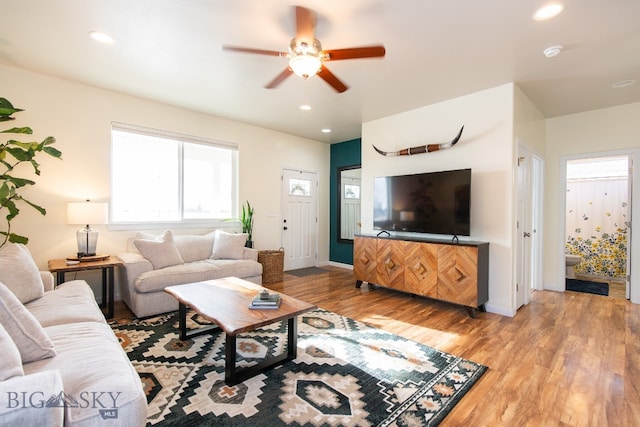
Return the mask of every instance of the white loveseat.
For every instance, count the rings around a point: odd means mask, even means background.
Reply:
[[[178,310],[178,301],[163,290],[168,286],[234,276],[262,285],[262,266],[258,261],[258,251],[244,247],[247,238],[246,234],[234,234],[219,230],[203,235],[175,235],[169,230],[160,235],[140,233],[128,242],[128,252],[117,255],[125,267],[120,269],[120,281],[121,298],[137,317],[146,317],[166,312]]]
[[[23,245],[8,244],[0,249],[0,402],[0,425],[46,426],[145,426],[147,414],[147,402],[140,378],[97,305],[91,289],[83,279],[66,282],[54,288],[54,278],[50,272],[39,272],[28,251]]]

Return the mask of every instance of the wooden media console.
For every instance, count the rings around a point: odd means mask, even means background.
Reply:
[[[476,310],[484,311],[488,297],[489,243],[481,242],[454,242],[394,237],[355,236],[354,241],[354,277],[358,288],[365,282],[409,293],[465,306],[471,317],[476,317]]]

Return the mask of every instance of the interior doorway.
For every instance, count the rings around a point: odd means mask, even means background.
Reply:
[[[584,282],[587,289],[593,282],[596,289],[601,283],[602,295],[630,299],[631,219],[633,168],[632,156],[628,154],[615,154],[576,158],[566,161],[565,173],[566,185],[564,247],[567,289],[571,289],[580,282]]]
[[[518,152],[517,167],[517,188],[516,195],[517,211],[516,234],[516,270],[515,309],[530,303],[533,290],[543,289],[542,280],[542,235],[538,230],[542,230],[544,160],[538,156],[525,144],[521,141],[517,141]]]

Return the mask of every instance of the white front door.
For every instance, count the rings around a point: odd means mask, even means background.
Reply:
[[[288,169],[284,169],[282,177],[282,197],[283,205],[282,210],[283,214],[282,221],[282,245],[285,251],[284,266],[285,271],[313,266],[317,265],[317,200],[318,178],[316,173]]]

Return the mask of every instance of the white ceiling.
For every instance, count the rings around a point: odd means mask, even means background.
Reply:
[[[640,0],[564,0],[565,11],[553,20],[539,23],[531,19],[533,13],[545,0],[301,0],[297,3],[279,0],[0,0],[0,63],[187,108],[325,142],[339,142],[359,137],[363,122],[515,81],[546,117],[550,117],[640,101]],[[276,89],[268,90],[263,87],[287,66],[287,59],[222,51],[223,43],[284,52],[295,32],[293,9],[295,3],[318,11],[317,37],[326,50],[383,43],[387,51],[386,58],[329,62],[327,67],[351,88],[339,95],[317,76],[306,81],[293,75]],[[117,41],[109,46],[96,43],[87,35],[92,30],[107,32]],[[541,52],[547,47],[558,44],[565,46],[561,55],[547,60]],[[631,78],[639,82],[628,88],[613,89],[611,84]],[[301,112],[298,107],[304,103],[314,107],[310,112]],[[332,128],[331,134],[320,134],[320,128]]]

